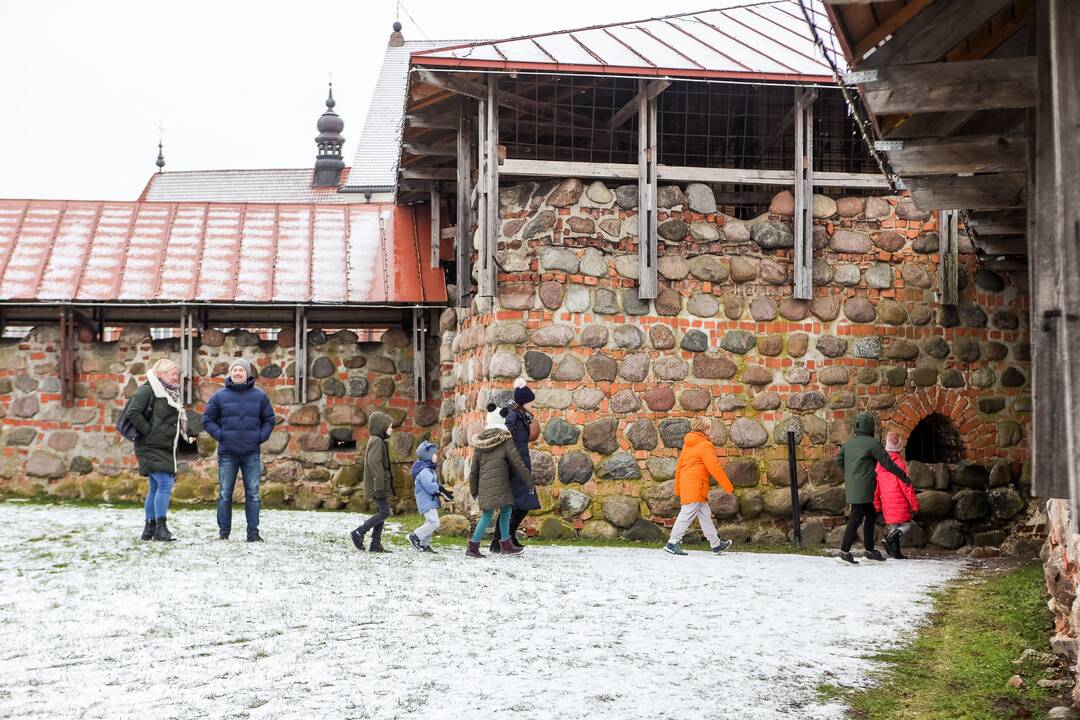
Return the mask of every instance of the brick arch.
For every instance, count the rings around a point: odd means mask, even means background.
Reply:
[[[965,457],[970,457],[978,450],[994,445],[996,428],[994,424],[983,422],[977,411],[975,394],[971,391],[935,387],[916,389],[908,394],[885,423],[886,429],[895,431],[908,438],[916,425],[927,416],[936,413],[948,418],[959,433]]]

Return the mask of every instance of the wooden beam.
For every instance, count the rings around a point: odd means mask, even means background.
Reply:
[[[939,278],[939,302],[944,305],[955,305],[958,301],[958,220],[959,212],[955,210],[941,210],[939,217],[940,235],[942,242]]]
[[[452,180],[456,179],[456,172],[454,167],[413,167],[409,168],[404,168],[400,170],[400,176],[407,179],[430,180]]]
[[[558,109],[506,91],[496,90],[496,100],[498,105],[539,116],[553,118],[564,122],[581,124],[585,126],[592,126],[592,117],[576,114],[569,111]],[[483,83],[421,69],[418,74],[422,82],[438,86],[459,94],[478,99],[486,98],[487,92],[486,87]]]
[[[796,299],[809,300],[813,298],[812,272],[813,258],[813,126],[813,96],[799,88],[796,92],[794,183],[795,214],[794,219],[794,283],[793,294]]]
[[[463,107],[459,117],[458,154],[456,166],[457,191],[456,208],[456,220],[457,236],[455,245],[456,253],[456,275],[458,302],[458,307],[468,307],[472,290],[471,258],[472,210],[469,196],[471,191],[472,143],[473,128],[470,114]]]
[[[402,144],[403,152],[413,155],[422,156],[456,157],[456,144],[452,143],[407,142]]]
[[[650,81],[628,102],[615,113],[603,127],[609,131],[617,129],[627,122],[638,111],[642,95],[647,101],[653,99],[670,86],[671,81],[665,78]]]
[[[935,2],[916,14],[894,32],[888,42],[857,64],[860,69],[879,68],[890,66],[935,62],[958,45],[980,25],[986,22],[1010,4],[1014,0],[964,0],[964,2]]]
[[[864,102],[870,112],[880,115],[1028,107],[1034,105],[1036,98],[1035,58],[991,59],[952,63],[933,63],[883,68],[865,76],[854,75],[860,86]]]
[[[419,129],[431,129],[452,130],[456,131],[458,126],[458,120],[456,115],[449,114],[437,115],[428,115],[409,113],[405,118],[407,127]]]
[[[988,255],[1026,255],[1028,248],[1026,238],[1021,237],[1013,239],[1002,239],[982,240],[976,239],[974,243],[977,249],[981,250]]]
[[[951,176],[940,176],[920,178],[904,178],[917,207],[923,210],[952,209],[991,209],[1024,207],[1026,203],[1026,173],[1008,173],[1006,174],[980,175],[963,177]]]
[[[430,207],[430,267],[434,269],[440,266],[441,215],[441,194],[438,182],[432,182],[430,189],[430,197],[429,201]]]
[[[500,166],[500,173],[505,176],[564,177],[619,179],[636,180],[639,166],[626,163],[601,163],[508,159]],[[690,182],[788,186],[794,185],[794,172],[790,170],[763,170],[715,168],[657,165],[658,179],[674,182]],[[815,185],[829,187],[846,187],[876,189],[889,189],[888,181],[880,175],[871,173],[816,172],[814,176]]]
[[[1028,227],[1025,211],[1005,211],[973,212],[968,216],[968,226],[975,230],[979,236],[1023,235],[1027,233]]]
[[[946,138],[899,141],[902,147],[886,151],[895,172],[902,176],[933,175],[998,172],[1026,172],[1027,152],[1026,138],[1021,135],[992,135],[970,136],[965,135]]]
[[[499,203],[498,180],[498,128],[496,94],[497,76],[489,74],[486,78],[486,98],[479,102],[477,130],[478,166],[478,180],[477,184],[478,198],[478,242],[477,273],[479,297],[493,298],[497,291],[497,271],[496,256],[499,225],[498,221]]]
[[[638,195],[638,244],[639,266],[638,295],[641,300],[656,299],[658,292],[657,268],[658,256],[658,244],[657,191],[658,183],[657,106],[655,98],[650,99],[647,95],[647,86],[644,80],[638,80],[638,108],[639,158],[637,171]]]
[[[932,0],[913,0],[879,23],[873,31],[861,39],[853,48],[853,54],[856,63],[869,51],[873,49],[880,43],[888,38],[932,2]]]

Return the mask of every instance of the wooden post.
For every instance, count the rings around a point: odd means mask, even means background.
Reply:
[[[794,194],[795,204],[794,227],[794,295],[795,299],[810,300],[813,296],[812,273],[813,253],[813,104],[816,94],[797,88],[795,115],[795,181]]]
[[[939,272],[939,288],[940,304],[945,305],[955,305],[958,301],[958,210],[941,210],[939,216],[941,251],[941,258]]]
[[[1073,523],[1080,522],[1080,418],[1075,417],[1080,410],[1080,290],[1075,274],[1080,267],[1080,190],[1077,186],[1076,175],[1080,170],[1077,148],[1080,141],[1080,46],[1076,43],[1080,33],[1080,6],[1073,0],[1049,0],[1049,48],[1051,71],[1049,103],[1045,104],[1040,96],[1039,111],[1051,114],[1052,171],[1054,199],[1052,227],[1043,229],[1056,243],[1059,254],[1058,270],[1060,274],[1058,323],[1060,330],[1061,360],[1059,364],[1060,392],[1064,397],[1063,413],[1055,419],[1065,425],[1065,446],[1052,450],[1064,456],[1069,482]]]
[[[440,264],[441,220],[441,201],[440,186],[438,181],[432,181],[430,191],[430,235],[431,239],[430,258],[430,266],[433,270],[439,268]]]
[[[495,297],[497,282],[497,268],[495,257],[497,248],[499,207],[498,190],[498,105],[496,101],[496,76],[488,74],[487,79],[487,97],[479,101],[478,124],[478,231],[479,244],[477,262],[478,296],[483,297]]]
[[[190,309],[186,306],[182,306],[180,314],[180,359],[181,393],[182,402],[187,405],[193,401],[194,350],[193,345],[193,318]]]
[[[471,267],[471,231],[472,223],[471,200],[472,187],[471,176],[472,151],[471,147],[472,135],[472,123],[463,100],[459,112],[459,117],[457,145],[458,150],[456,174],[457,186],[456,217],[456,273],[458,300],[458,307],[467,307],[472,290]]]
[[[303,403],[307,401],[307,344],[308,324],[304,306],[298,304],[295,308],[294,323],[295,340],[294,383],[294,400],[298,403]]]
[[[656,99],[648,97],[645,80],[639,80],[639,95],[638,118],[639,139],[638,186],[639,190],[638,211],[639,298],[643,300],[657,298],[657,163],[657,135],[656,124],[657,116]]]
[[[60,307],[59,319],[60,331],[60,376],[62,403],[63,407],[71,408],[75,406],[75,396],[74,391],[75,379],[76,347],[75,318],[71,306],[64,305]]]
[[[425,312],[422,308],[412,308],[412,337],[414,393],[416,402],[427,402],[426,352],[427,320]]]

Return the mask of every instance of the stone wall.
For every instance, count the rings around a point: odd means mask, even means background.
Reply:
[[[411,480],[407,471],[416,443],[437,434],[437,404],[416,404],[413,386],[413,352],[406,332],[391,328],[377,343],[358,343],[355,333],[342,331],[330,335],[318,329],[308,333],[310,366],[307,403],[295,403],[293,384],[295,355],[293,331],[283,330],[276,341],[260,341],[259,336],[243,330],[202,332],[196,351],[195,405],[189,413],[190,428],[200,429],[204,402],[224,384],[229,361],[240,356],[252,362],[259,372],[258,384],[271,398],[278,416],[276,429],[263,447],[264,475],[261,491],[265,504],[330,509],[363,507],[360,456],[366,437],[367,414],[376,409],[390,413],[399,429],[390,442],[401,497],[411,500]],[[139,476],[131,445],[115,432],[116,416],[144,378],[146,369],[160,356],[178,360],[179,340],[152,340],[146,327],[127,327],[116,342],[105,343],[82,337],[77,350],[76,408],[62,407],[58,375],[59,337],[57,326],[41,326],[20,341],[6,341],[0,348],[0,447],[0,496],[48,496],[94,500],[142,500],[146,481]],[[177,502],[212,501],[217,496],[216,443],[204,432],[196,445],[181,461],[174,496]],[[357,439],[359,450],[330,451],[332,439]],[[434,354],[430,361],[433,396],[439,392]]]
[[[1077,639],[1080,626],[1080,538],[1075,520],[1071,517],[1068,500],[1055,499],[1047,502],[1047,538],[1043,547],[1041,556],[1044,563],[1044,573],[1050,597],[1048,605],[1053,617],[1054,625],[1051,647],[1054,652],[1068,659],[1070,666],[1077,662]],[[1073,702],[1080,703],[1080,672],[1075,672],[1077,681],[1072,693]]]
[[[870,410],[904,437],[931,412],[947,417],[963,439],[965,461],[940,478],[919,462],[912,465],[923,508],[909,542],[952,548],[971,545],[998,546],[1025,513],[1030,484],[1025,475],[1030,405],[1026,278],[980,270],[966,235],[961,242],[960,305],[942,308],[936,301],[939,237],[935,218],[901,197],[814,197],[814,300],[807,302],[792,299],[792,195],[781,191],[763,216],[743,222],[718,212],[711,189],[700,184],[659,188],[659,295],[654,302],[637,299],[637,188],[567,180],[540,185],[532,183],[502,188],[499,293],[495,301],[479,299],[467,310],[447,310],[442,321],[443,428],[454,444],[443,472],[452,480],[464,478],[470,440],[482,427],[485,402],[508,398],[513,379],[523,375],[537,393],[534,408],[544,430],[532,453],[540,491],[547,528],[558,533],[571,526],[590,536],[653,536],[678,512],[671,481],[677,454],[692,415],[707,413],[738,496],[712,493],[713,509],[730,537],[782,540],[790,525],[785,432],[796,431],[806,538],[836,540],[845,506],[842,479],[832,460],[857,411]]]

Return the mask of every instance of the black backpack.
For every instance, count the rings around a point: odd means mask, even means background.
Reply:
[[[142,438],[141,434],[130,421],[128,414],[133,396],[125,404],[117,421],[116,428],[117,432],[123,437],[133,443],[138,443]],[[143,414],[145,420],[150,424],[153,405],[153,400],[147,406],[146,410]]]

